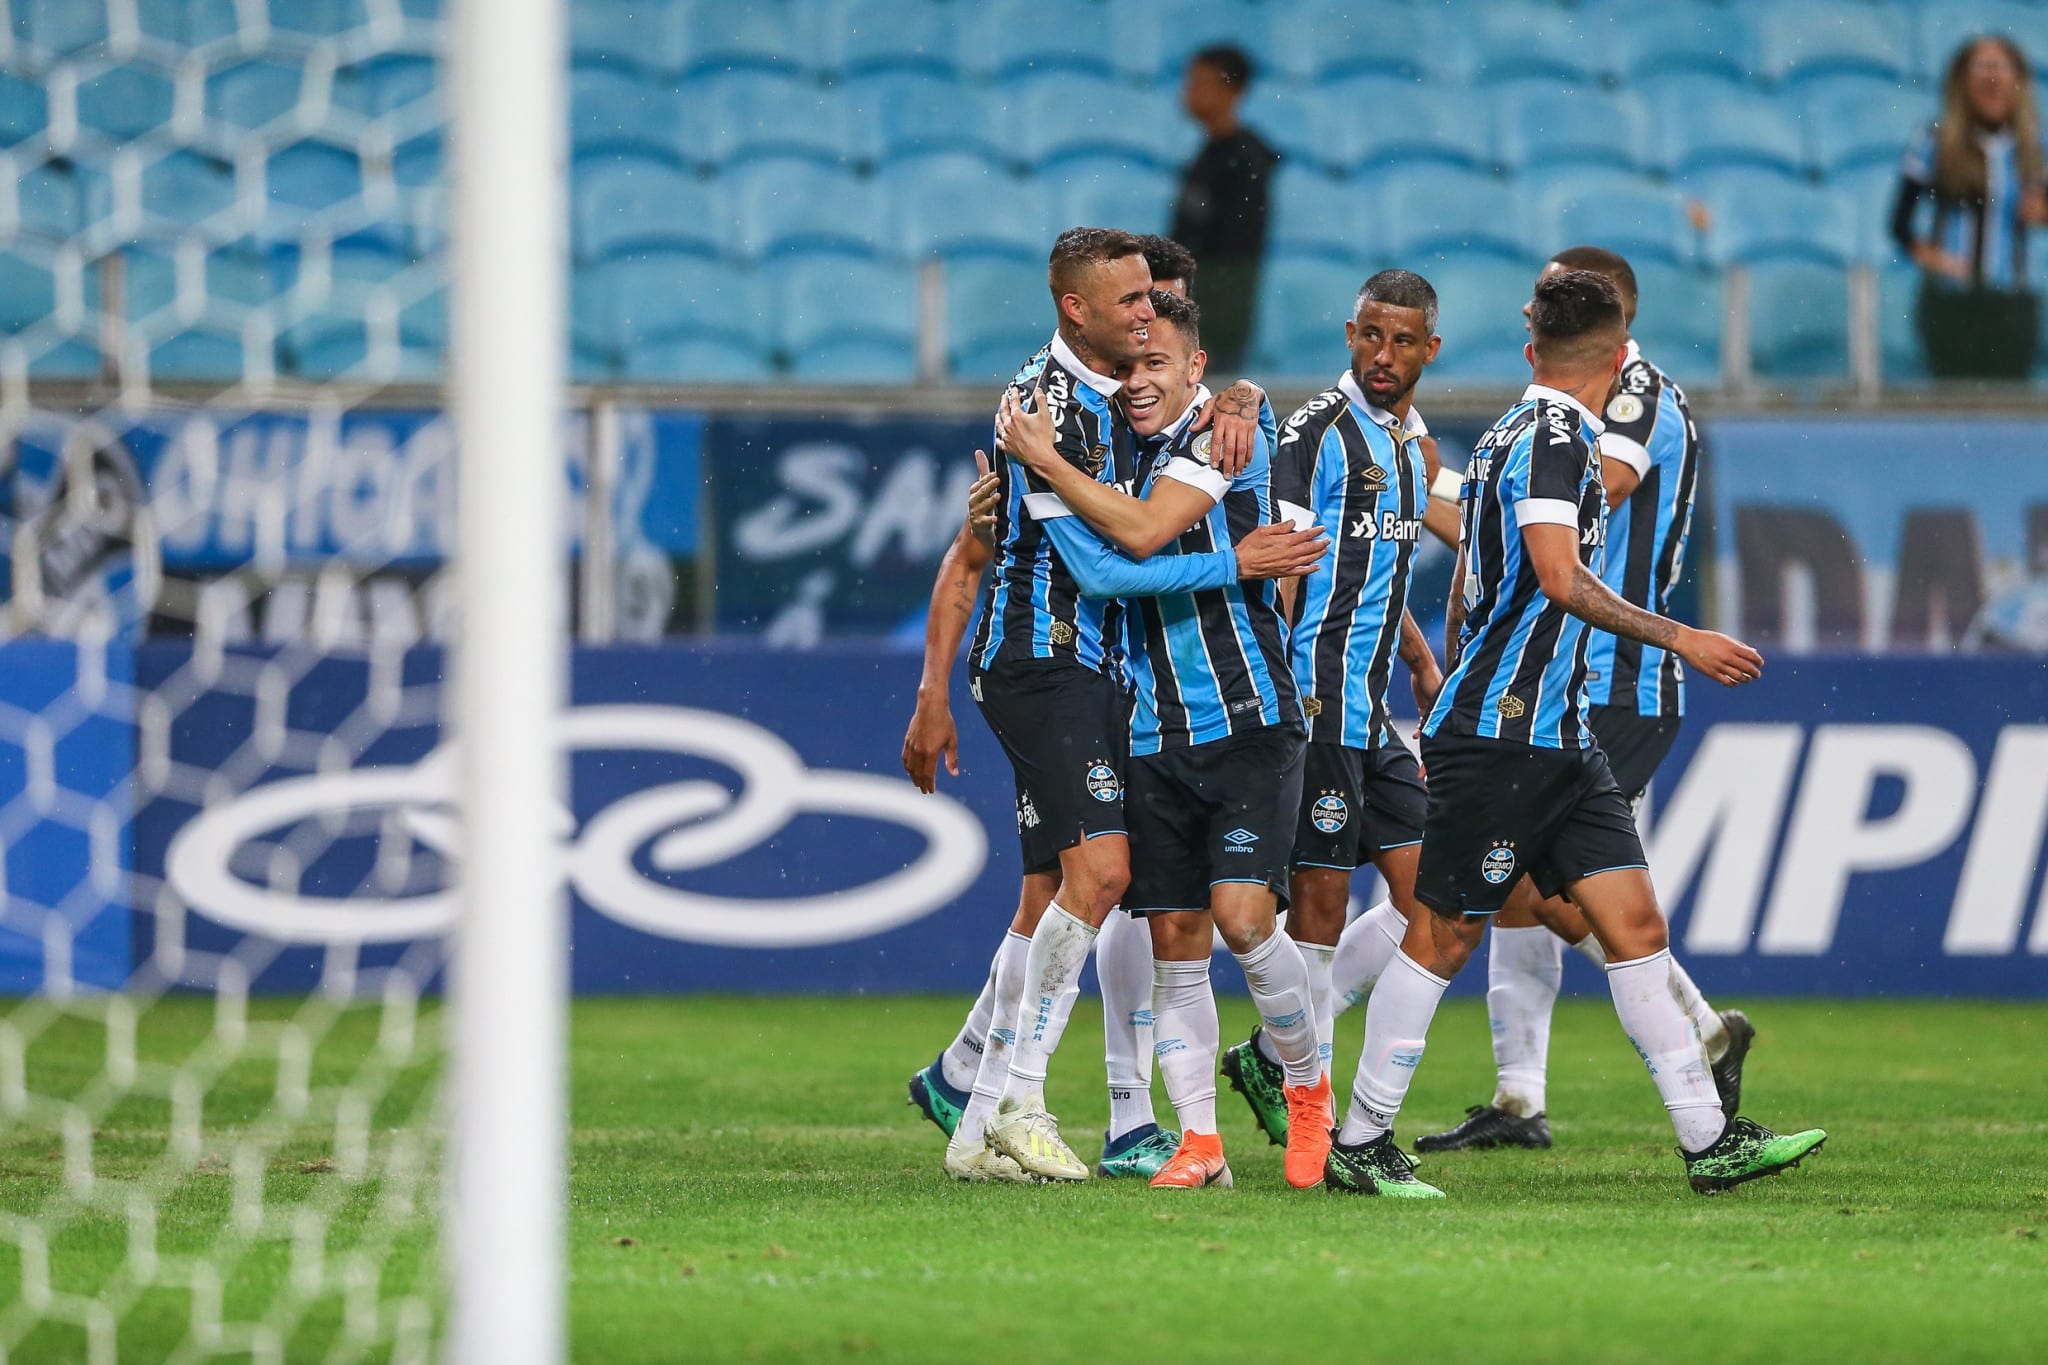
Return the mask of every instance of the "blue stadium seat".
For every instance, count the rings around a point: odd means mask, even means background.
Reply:
[[[1811,163],[1823,177],[1873,164],[1896,168],[1906,145],[1935,116],[1935,101],[1930,95],[1882,78],[1848,76],[1804,82],[1799,92]]]
[[[1352,164],[1366,169],[1385,168],[1405,163],[1426,162],[1481,168],[1493,165],[1492,130],[1486,117],[1474,117],[1469,94],[1461,89],[1418,83],[1397,75],[1371,73],[1346,77],[1320,90],[1326,106],[1348,109],[1356,131],[1349,135]]]
[[[125,314],[130,321],[140,321],[170,309],[179,320],[191,322],[205,318],[219,330],[239,331],[239,323],[249,310],[270,304],[285,288],[273,266],[274,253],[258,242],[243,240],[212,250],[205,257],[201,273],[190,282],[194,291],[181,297],[177,257],[165,250],[140,247],[121,252]]]
[[[1066,69],[1110,77],[1117,71],[1117,56],[1111,36],[1109,11],[1094,0],[995,0],[991,3],[969,5],[959,18],[959,59],[963,72],[978,78],[1005,78]]]
[[[1111,226],[1142,233],[1163,232],[1169,225],[1178,183],[1174,174],[1134,158],[1091,156],[1067,160],[1040,176],[1041,181],[1049,182],[1054,196],[1056,229],[1078,225]]]
[[[721,339],[687,337],[641,347],[629,356],[621,377],[631,381],[673,383],[763,383],[775,378],[769,355],[754,348],[737,347]]]
[[[303,231],[307,217],[326,214],[353,203],[360,203],[363,170],[355,151],[332,144],[307,140],[290,145],[270,155],[266,168],[266,186],[269,209],[268,231],[279,236],[295,236]]]
[[[845,83],[846,98],[872,128],[876,155],[881,159],[963,150],[990,159],[1002,159],[1010,153],[995,129],[994,113],[1002,97],[985,90],[965,88],[949,78],[929,73],[890,71],[853,79]]]
[[[12,24],[15,39],[37,57],[44,58],[73,54],[105,41],[109,34],[105,5],[98,0],[12,0]]]
[[[1676,21],[1672,8],[1623,2],[1596,11],[1607,42],[1609,67],[1628,85],[1639,85],[1674,74],[1717,75],[1729,81],[1747,80],[1754,38],[1746,11],[1703,4],[1687,4]]]
[[[780,263],[773,276],[778,345],[795,374],[809,379],[860,380],[908,380],[915,373],[918,323],[917,274],[911,267],[834,256],[793,258]]]
[[[1511,171],[1533,166],[1553,167],[1565,163],[1584,163],[1633,169],[1647,163],[1647,116],[1635,96],[1575,87],[1521,84],[1500,91],[1493,102],[1499,161]]]
[[[205,89],[205,108],[208,115],[241,130],[261,128],[292,113],[301,99],[302,66],[255,60],[226,67],[208,76]]]
[[[950,77],[956,72],[960,10],[942,0],[847,0],[833,7],[829,66],[844,79],[883,72],[915,72]]]
[[[956,381],[1007,381],[1052,335],[1044,266],[1021,262],[965,261],[949,265],[944,275],[947,365]]]
[[[254,371],[242,333],[199,327],[171,334],[150,347],[147,360],[151,378],[156,381],[200,381],[229,382]]]
[[[1683,196],[1671,185],[1621,171],[1577,171],[1547,177],[1547,186],[1533,192],[1537,229],[1547,252],[1578,244],[1600,245],[1623,255],[1635,266],[1649,259],[1675,265],[1692,261],[1696,254],[1696,235],[1687,218]]]
[[[1270,246],[1277,251],[1285,251],[1298,257],[1319,256],[1346,262],[1377,257],[1383,240],[1377,209],[1379,198],[1363,184],[1349,179],[1332,179],[1304,168],[1282,164],[1274,178],[1271,201]]]
[[[176,151],[145,167],[142,176],[141,212],[160,230],[182,230],[231,209],[236,199],[235,171],[225,162],[191,151]]]
[[[1528,81],[1596,83],[1608,69],[1608,55],[1597,20],[1578,11],[1525,1],[1488,4],[1459,15],[1454,27],[1463,31],[1470,47],[1474,77],[1483,82]]]
[[[1233,45],[1251,56],[1255,73],[1267,70],[1274,42],[1285,40],[1291,30],[1292,15],[1283,7],[1254,0],[1177,0],[1166,23],[1157,12],[1141,5],[1117,4],[1106,6],[1119,69],[1133,78],[1177,86],[1193,53],[1214,45]]]
[[[170,77],[150,67],[117,65],[105,68],[79,83],[76,92],[76,112],[79,125],[110,139],[128,141],[161,129],[170,121],[174,100],[174,86]]]
[[[887,240],[905,257],[995,255],[1043,263],[1055,232],[1041,183],[1011,176],[981,160],[956,153],[894,162],[884,168],[879,179],[892,214]]]
[[[1126,81],[1073,72],[1057,72],[1010,81],[999,89],[1007,107],[998,113],[999,122],[1009,131],[1011,152],[1029,166],[1042,167],[1068,157],[1106,152],[1142,156],[1163,167],[1175,167],[1198,151],[1201,136],[1165,90],[1139,88]]]
[[[699,76],[685,85],[686,115],[704,109],[707,94],[709,120],[687,123],[682,137],[699,139],[712,164],[728,164],[756,156],[805,156],[824,163],[843,165],[863,161],[871,154],[870,137],[860,113],[839,90],[823,87],[807,78],[755,71],[741,71],[715,77]]]
[[[274,32],[311,38],[332,37],[362,27],[367,21],[366,0],[268,0],[269,23]]]
[[[1638,287],[1638,315],[1630,330],[1650,360],[1682,384],[1704,386],[1718,383],[1721,375],[1724,297],[1722,276],[1697,268],[1631,260]]]
[[[53,273],[47,266],[31,261],[16,253],[0,253],[0,335],[14,336],[44,321],[55,309],[56,287]]]
[[[438,128],[398,144],[392,154],[392,176],[395,183],[402,188],[416,190],[439,189],[445,182],[443,146]]]
[[[731,3],[701,3],[682,4],[685,20],[686,76],[726,70],[755,69],[799,73],[817,64],[812,56],[817,46],[815,25],[804,21],[809,16],[790,4]]]
[[[48,119],[47,95],[42,83],[27,80],[10,72],[0,72],[0,146],[13,147],[29,140],[42,138]]]
[[[1856,227],[1852,259],[1861,263],[1884,265],[1903,258],[1891,235],[1891,219],[1899,182],[1894,166],[1873,163],[1833,175],[1825,184],[1827,191],[1845,205]]]
[[[679,168],[690,163],[699,148],[686,132],[682,97],[674,82],[647,78],[628,68],[577,68],[570,74],[570,122],[572,151],[578,161],[623,155],[650,156],[670,161]]]
[[[1253,346],[1256,373],[1327,382],[1347,366],[1343,325],[1351,316],[1358,289],[1371,271],[1359,265],[1274,251],[1261,273]]]
[[[1763,166],[1794,174],[1804,169],[1806,157],[1795,118],[1757,91],[1730,86],[1711,78],[1668,77],[1656,83],[1650,94],[1658,128],[1656,164],[1682,177],[1715,167],[1738,165]]]
[[[1848,301],[1846,273],[1840,268],[1808,261],[1780,260],[1759,263],[1751,267],[1750,316],[1752,370],[1762,379],[1805,380],[1847,376],[1848,370]]]
[[[1394,168],[1371,179],[1371,192],[1379,202],[1383,245],[1395,260],[1437,253],[1498,256],[1521,261],[1532,255],[1528,224],[1512,184],[1499,178],[1452,166],[1419,165]]]
[[[733,246],[744,256],[756,260],[796,252],[834,252],[849,255],[874,255],[882,248],[883,204],[876,182],[800,160],[776,159],[753,162],[727,172],[720,180],[738,230]]]
[[[1244,106],[1243,121],[1292,165],[1334,174],[1349,170],[1361,157],[1357,113],[1341,101],[1328,97],[1328,86],[1254,84]],[[1388,85],[1409,83],[1388,81]]]
[[[1938,92],[1952,57],[1966,40],[1984,34],[2003,34],[2014,39],[2039,72],[2041,60],[2048,57],[2048,8],[2015,0],[1941,0],[1924,6],[1919,14],[1916,70],[1932,92]]]
[[[686,7],[639,0],[580,0],[569,7],[571,45],[574,64],[615,69],[626,68],[677,78],[687,65]]]
[[[1902,381],[1925,381],[1928,377],[1926,358],[1917,329],[1917,304],[1922,272],[1909,264],[1893,264],[1878,271],[1878,308],[1882,374],[1887,383]]]
[[[1775,4],[1762,7],[1756,12],[1755,70],[1771,81],[1799,80],[1815,76],[1846,73],[1872,74],[1895,80],[1904,78],[1912,63],[1911,35],[1904,11],[1887,6],[1843,2],[1839,0],[1805,0],[1796,4]]]
[[[1854,214],[1842,198],[1805,182],[1756,168],[1731,168],[1702,177],[1695,186],[1713,217],[1705,238],[1705,256],[1715,266],[1777,259],[1824,262],[1839,268],[1856,258],[1857,229]]]
[[[1439,36],[1438,16],[1405,6],[1361,3],[1357,0],[1310,0],[1280,22],[1267,55],[1277,74],[1297,80],[1336,80],[1364,72],[1420,79],[1436,74],[1459,75]]]
[[[1439,301],[1438,332],[1443,339],[1441,350],[1429,373],[1432,379],[1454,379],[1510,386],[1527,383],[1530,370],[1521,350],[1528,337],[1520,310],[1534,285],[1537,269],[1519,262],[1452,256],[1423,261],[1416,267],[1435,287]]]
[[[199,47],[215,41],[234,37],[240,29],[235,0],[136,0],[137,20],[140,31],[147,36],[179,46]]]
[[[716,256],[729,249],[729,215],[719,187],[652,158],[620,158],[587,166],[572,184],[572,223],[576,257],[593,262],[613,255],[654,250]]]
[[[85,175],[71,163],[52,162],[33,166],[19,174],[14,188],[16,210],[23,232],[51,239],[64,239],[76,234],[87,219]],[[93,217],[105,216],[102,208]],[[98,188],[104,189],[103,179]]]
[[[622,378],[651,380],[746,379],[767,373],[773,345],[763,284],[753,272],[701,258],[655,252],[615,258],[578,274],[576,309],[579,340],[594,343],[612,357],[616,373]]]
[[[339,68],[334,79],[333,98],[336,105],[371,118],[383,117],[436,97],[439,89],[438,65],[430,56],[396,53],[387,53]]]

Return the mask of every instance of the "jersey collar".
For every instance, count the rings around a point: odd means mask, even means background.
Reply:
[[[1412,405],[1404,428],[1402,419],[1373,403],[1367,398],[1352,371],[1347,369],[1338,381],[1338,387],[1349,402],[1367,414],[1370,419],[1391,434],[1399,435],[1404,432],[1409,438],[1418,438],[1428,435],[1428,429],[1419,412]]]
[[[1567,393],[1544,385],[1531,383],[1525,391],[1522,398],[1523,402],[1542,400],[1562,403],[1568,405],[1579,413],[1590,439],[1597,440],[1604,429],[1603,421],[1583,405],[1578,399]]]
[[[1642,359],[1642,352],[1638,341],[1631,336],[1627,344],[1626,353],[1626,363],[1633,363]]]
[[[1198,383],[1189,405],[1179,417],[1159,434],[1159,439],[1170,441],[1182,435],[1191,424],[1203,405],[1212,399],[1211,391],[1204,385]]]
[[[1098,373],[1081,361],[1061,334],[1056,331],[1050,346],[1052,358],[1091,389],[1106,397],[1113,397],[1121,390],[1121,383],[1113,378]]]

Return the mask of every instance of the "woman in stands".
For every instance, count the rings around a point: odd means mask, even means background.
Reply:
[[[1936,378],[2024,379],[2030,372],[2036,351],[2040,302],[2027,286],[2026,255],[2028,229],[2048,222],[2048,192],[2028,61],[2014,43],[2005,37],[1983,36],[1966,43],[1949,62],[1939,120],[1915,139],[1904,157],[1893,219],[1893,234],[1923,273],[1917,324]],[[1916,209],[1929,196],[1933,202],[1933,218],[1925,231],[1916,231]]]

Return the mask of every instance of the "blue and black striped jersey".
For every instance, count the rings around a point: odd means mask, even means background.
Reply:
[[[1581,561],[1598,572],[1605,524],[1605,496],[1594,448],[1603,424],[1569,394],[1532,384],[1521,401],[1480,438],[1466,472],[1461,494],[1465,619],[1457,666],[1447,679],[1424,729],[1425,734],[1488,737],[1550,748],[1585,748],[1593,743],[1585,722],[1587,630],[1585,624],[1545,596],[1523,545],[1522,528],[1539,524],[1569,525],[1579,533]]]
[[[1064,513],[1064,506],[1044,481],[1008,459],[997,459],[999,499],[996,516],[994,565],[985,587],[969,659],[980,670],[1023,659],[1067,658],[1086,668],[1117,675],[1122,641],[1121,604],[1116,600],[1083,596],[1038,517]],[[1056,449],[1065,459],[1105,483],[1129,485],[1135,476],[1135,439],[1112,401],[1121,384],[1088,368],[1057,335],[1016,375],[1011,388],[1028,397],[1043,375],[1044,400],[1053,418]]]
[[[1970,265],[1971,279],[1962,283],[1932,272],[1927,277],[1937,289],[1980,287],[2007,290],[2027,287],[2027,225],[2023,216],[2023,202],[2028,189],[2015,136],[2009,129],[1977,136],[1985,162],[1986,183],[1983,198],[1950,198],[1937,190],[1937,125],[1923,129],[1908,146],[1901,163],[1902,196],[1894,214],[1894,233],[1907,248],[1915,239],[1926,240]],[[1934,198],[1932,231],[1921,237],[1912,224],[1913,210],[1922,195]]]
[[[1602,580],[1628,602],[1660,615],[1668,615],[1669,593],[1681,574],[1697,485],[1700,442],[1683,390],[1646,359],[1632,340],[1619,389],[1607,408],[1597,451],[1603,459],[1620,459],[1636,470],[1641,480],[1629,497],[1609,513]],[[1683,673],[1678,657],[1667,650],[1593,630],[1588,650],[1588,698],[1591,705],[1634,706],[1642,717],[1679,717],[1684,711]]]
[[[1126,606],[1131,671],[1136,695],[1130,744],[1134,756],[1202,744],[1259,728],[1301,724],[1301,709],[1287,657],[1287,631],[1279,612],[1277,590],[1270,580],[1172,595],[1129,599]],[[1178,479],[1210,492],[1217,504],[1161,554],[1208,554],[1232,544],[1272,518],[1271,481],[1275,426],[1270,407],[1263,405],[1254,456],[1242,473],[1230,480],[1210,466],[1208,434],[1181,432],[1163,445],[1141,475],[1141,496],[1162,478]],[[1208,398],[1205,389],[1197,395],[1196,406]]]
[[[1301,583],[1290,647],[1292,666],[1313,740],[1368,750],[1381,742],[1388,718],[1387,693],[1427,498],[1426,466],[1417,441],[1428,429],[1412,411],[1407,423],[1371,403],[1348,370],[1335,386],[1311,399],[1282,427],[1272,486],[1282,514],[1301,526],[1320,524],[1334,547],[1331,563]]]

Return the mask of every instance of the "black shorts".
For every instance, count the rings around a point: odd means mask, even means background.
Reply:
[[[1641,799],[1655,773],[1674,744],[1681,724],[1680,718],[1644,716],[1630,706],[1607,706],[1591,707],[1589,723],[1598,745],[1606,756],[1616,784],[1631,803]]]
[[[1570,883],[1599,872],[1647,865],[1631,806],[1613,779],[1606,758],[1597,747],[1559,750],[1488,738],[1441,736],[1422,740],[1423,761],[1428,777],[1428,809],[1416,885],[1416,897],[1443,915],[1490,914],[1498,910],[1521,874],[1526,872],[1544,897],[1554,896]]]
[[[1354,870],[1387,849],[1418,843],[1422,840],[1427,798],[1416,758],[1400,739],[1391,737],[1369,751],[1329,742],[1311,742],[1307,745],[1299,823],[1295,838],[1293,866]]]
[[[1132,758],[1129,803],[1132,878],[1123,905],[1130,914],[1210,909],[1212,885],[1228,882],[1259,883],[1275,891],[1285,904],[1288,867],[1302,788],[1304,732],[1283,726],[1254,730],[1196,746],[1171,749]]]
[[[981,712],[1012,764],[1016,780],[1017,822],[1026,873],[1056,869],[1061,852],[1089,838],[1125,831],[1124,784],[1127,771],[1130,703],[1120,686],[1108,676],[1066,660],[1026,660],[972,673],[971,688]]]

